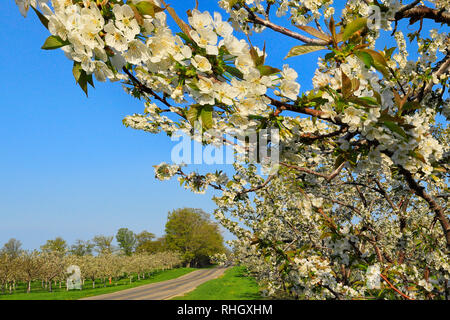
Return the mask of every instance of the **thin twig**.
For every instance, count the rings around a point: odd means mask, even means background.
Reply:
[[[293,38],[301,41],[307,44],[314,45],[318,45],[325,46],[331,44],[331,41],[326,41],[318,39],[314,39],[307,37],[281,26],[277,25],[266,19],[263,19],[256,15],[246,4],[242,5],[249,14],[249,19],[252,23],[262,25],[267,27],[275,31]]]
[[[398,293],[405,298],[409,300],[416,300],[412,298],[411,298],[408,296],[404,294],[394,286],[389,281],[385,276],[380,273],[380,277],[394,290]]]
[[[283,162],[280,162],[280,164],[286,167],[294,169],[298,171],[299,171],[314,175],[324,178],[328,182],[332,181],[341,171],[344,167],[346,163],[345,161],[337,167],[334,171],[329,174],[325,174],[309,169],[300,167],[295,165],[291,165]]]

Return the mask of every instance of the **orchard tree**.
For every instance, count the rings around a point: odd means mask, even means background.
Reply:
[[[0,253],[4,253],[8,255],[13,258],[17,257],[21,252],[22,251],[21,247],[22,245],[21,241],[18,240],[14,238],[10,238],[7,243],[5,243],[3,247],[0,251]]]
[[[101,272],[101,267],[103,267],[99,264],[101,263],[100,259],[97,258],[99,257],[89,256],[84,256],[78,261],[77,262],[79,263],[74,263],[74,265],[78,265],[80,267],[82,276],[85,279],[90,279],[92,282],[92,288],[95,288],[95,280],[99,278],[100,278]]]
[[[93,238],[92,241],[94,243],[95,249],[98,254],[111,254],[114,250],[112,243],[114,236],[110,236],[98,235]]]
[[[11,256],[10,254],[4,253],[0,253],[0,284],[2,293],[5,293],[7,286],[12,280],[17,265],[15,264],[16,258]]]
[[[61,254],[65,254],[68,250],[67,242],[61,237],[57,237],[53,240],[47,240],[45,244],[40,247],[42,252],[47,252],[45,253],[53,252]]]
[[[86,241],[78,239],[70,248],[69,252],[74,255],[80,256],[91,255],[92,255],[95,244],[91,242],[88,240]]]
[[[23,252],[18,258],[18,264],[20,267],[20,272],[19,279],[20,279],[27,283],[27,293],[31,293],[31,285],[32,281],[39,280],[42,274],[44,262],[37,251],[33,251],[31,252]]]
[[[66,266],[63,255],[56,251],[52,251],[48,252],[42,252],[39,258],[42,264],[40,268],[41,268],[41,278],[48,286],[48,290],[52,293],[52,282],[55,280],[61,280],[62,276],[65,276]]]
[[[204,174],[188,171],[180,165],[163,163],[154,167],[156,176],[161,181],[177,176],[181,186],[203,194],[209,188],[215,189],[216,219],[237,237],[235,244],[236,259],[249,266],[270,294],[312,299],[392,298],[405,299],[448,299],[450,274],[449,169],[449,137],[450,101],[449,94],[450,39],[448,33],[450,17],[448,0],[348,0],[333,4],[333,0],[219,0],[218,4],[227,14],[201,12],[198,5],[187,13],[186,20],[163,0],[111,0],[107,1],[53,0],[50,7],[45,0],[15,0],[24,16],[31,7],[51,34],[42,47],[47,50],[61,48],[73,64],[73,75],[84,92],[97,81],[121,81],[133,97],[141,99],[145,107],[143,113],[126,116],[124,124],[135,129],[172,136],[180,130],[207,146],[231,145],[243,161],[234,165],[235,172],[229,176],[220,171]],[[295,45],[284,52],[292,65],[282,62],[277,53],[283,48],[276,44],[256,46],[258,34],[277,34],[276,41],[287,40]],[[301,90],[298,79],[302,64],[318,65],[307,90]],[[245,155],[253,149],[278,153],[280,160],[274,164],[261,155],[254,161]],[[257,143],[244,143],[250,131],[266,137]],[[175,21],[177,30],[172,30],[167,23],[168,19]],[[302,61],[297,70],[293,68],[300,56]],[[259,167],[266,169],[266,175],[257,172]],[[238,137],[237,141],[228,139],[229,135]]]

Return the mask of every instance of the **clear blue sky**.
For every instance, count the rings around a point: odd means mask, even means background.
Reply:
[[[96,90],[90,90],[89,98],[75,85],[71,71],[72,63],[63,55],[62,50],[44,51],[40,48],[49,34],[30,10],[27,20],[22,17],[13,1],[6,1],[0,13],[0,37],[2,44],[0,55],[0,67],[2,74],[0,78],[0,245],[13,237],[21,240],[25,249],[39,248],[46,240],[61,236],[71,244],[77,239],[90,239],[97,234],[112,235],[121,227],[126,227],[136,232],[147,230],[159,236],[163,234],[168,211],[181,207],[197,207],[211,213],[214,208],[212,193],[196,195],[181,188],[176,180],[161,182],[155,179],[152,165],[165,161],[170,163],[170,153],[173,143],[164,135],[154,135],[124,127],[121,121],[127,115],[144,110],[142,103],[126,94],[119,83],[96,83]],[[316,67],[315,60],[319,54],[311,54],[306,61],[300,59],[280,60],[297,42],[275,34],[270,29],[254,40],[254,44],[261,47],[265,39],[270,53],[268,63],[278,67],[287,62],[298,69],[303,91],[311,87],[311,77]],[[184,18],[186,10],[194,6],[194,0],[182,1],[168,1]],[[200,10],[220,11],[215,0],[200,0]]]

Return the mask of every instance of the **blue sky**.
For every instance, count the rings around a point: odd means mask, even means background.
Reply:
[[[89,98],[75,85],[71,70],[73,65],[60,50],[44,51],[40,48],[49,34],[31,11],[25,20],[20,14],[13,1],[6,1],[0,13],[0,35],[3,50],[0,50],[0,66],[2,73],[0,80],[0,112],[1,116],[0,139],[0,245],[13,237],[21,240],[25,249],[39,248],[46,240],[61,236],[71,244],[77,239],[90,239],[96,235],[114,235],[120,227],[126,227],[136,232],[147,230],[159,236],[163,234],[168,211],[181,207],[197,207],[211,213],[214,208],[211,191],[205,195],[197,195],[180,188],[176,180],[161,182],[155,179],[152,165],[165,161],[170,163],[170,152],[174,144],[164,135],[154,135],[124,127],[121,120],[126,116],[143,110],[142,103],[126,94],[119,83],[96,83],[96,90],[90,90]],[[267,30],[252,41],[262,48],[265,39],[270,53],[267,63],[280,68],[287,62],[298,70],[303,91],[311,88],[311,79],[316,67],[316,58],[322,53],[312,53],[306,60],[300,59],[281,60],[291,47],[300,43]],[[186,10],[194,6],[195,0],[189,1],[171,1],[174,8],[184,18]],[[219,11],[216,1],[200,0],[200,10]]]
[[[119,83],[96,83],[96,89],[90,91],[89,98],[75,85],[71,70],[71,63],[60,50],[44,51],[40,49],[49,33],[40,23],[32,11],[26,20],[20,14],[13,1],[7,1],[0,13],[0,35],[5,49],[0,52],[0,67],[4,75],[0,80],[0,111],[2,123],[0,127],[0,245],[12,237],[21,240],[25,249],[39,248],[46,240],[61,236],[71,244],[77,239],[90,239],[97,234],[112,235],[121,227],[126,227],[136,232],[147,230],[159,235],[163,234],[168,211],[180,207],[197,207],[211,213],[214,208],[212,193],[196,195],[179,187],[177,180],[161,182],[155,179],[152,165],[158,164],[163,161],[170,162],[170,151],[174,144],[164,135],[154,135],[123,127],[122,120],[125,116],[143,110],[143,104],[126,94]],[[175,9],[185,11],[191,6],[176,4]]]

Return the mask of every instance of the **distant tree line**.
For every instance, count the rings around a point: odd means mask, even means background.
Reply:
[[[209,219],[209,215],[201,209],[187,208],[180,208],[168,213],[167,222],[165,226],[165,235],[157,238],[154,233],[145,230],[139,233],[135,233],[127,228],[120,228],[114,236],[98,235],[89,240],[77,239],[74,244],[70,245],[61,237],[48,240],[40,248],[41,253],[77,256],[79,257],[88,256],[118,255],[129,256],[136,254],[153,254],[165,252],[178,252],[185,266],[203,266],[209,264],[211,256],[226,252],[223,242],[223,238],[217,224]],[[16,239],[12,238],[0,249],[0,254],[5,254],[11,258],[15,258],[24,253],[21,241]],[[118,246],[112,245],[115,237]]]
[[[15,255],[11,255],[5,252],[0,253],[0,289],[3,294],[17,292],[19,286],[24,288],[27,293],[32,292],[32,282],[36,289],[36,281],[41,288],[51,292],[56,285],[62,288],[66,287],[66,279],[71,275],[67,272],[69,266],[74,265],[80,267],[82,286],[86,280],[90,280],[92,287],[95,288],[96,282],[105,285],[126,278],[131,282],[135,279],[140,280],[157,270],[164,270],[180,266],[182,260],[180,254],[175,252],[167,252],[152,254],[143,253],[130,256],[109,254],[102,254],[97,256],[89,255],[79,256],[71,254],[65,254],[55,251],[35,251],[20,251]]]

